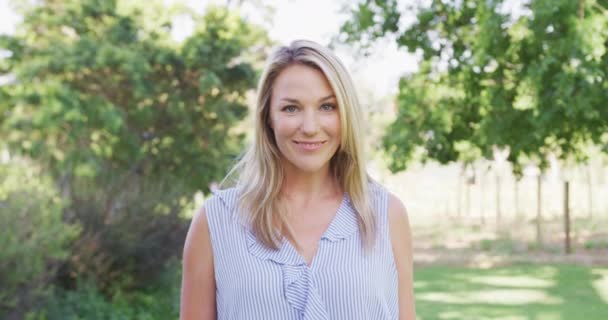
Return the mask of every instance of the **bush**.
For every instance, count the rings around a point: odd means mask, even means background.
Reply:
[[[186,211],[192,211],[189,200],[177,196],[183,192],[178,185],[146,180],[141,177],[108,173],[93,183],[87,182],[73,182],[70,206],[66,211],[72,221],[82,226],[82,232],[74,243],[69,261],[61,269],[58,284],[67,289],[75,288],[77,279],[90,279],[96,282],[96,287],[109,297],[116,290],[135,290],[146,286],[151,280],[159,276],[170,259],[180,257],[189,223],[181,214]]]
[[[177,319],[179,315],[180,266],[177,260],[172,260],[157,279],[153,281],[147,286],[137,291],[130,292],[119,290],[112,294],[112,297],[108,298],[100,292],[93,281],[79,281],[75,290],[67,290],[60,288],[54,288],[54,293],[42,310],[30,313],[27,320],[70,320],[83,319],[116,320],[138,319],[145,320],[156,320]]]
[[[38,168],[30,163],[22,162],[12,162],[0,165],[0,245],[0,289],[0,319],[13,319],[22,318],[24,311],[33,308],[46,295],[48,286],[54,279],[58,266],[69,257],[67,247],[79,232],[76,226],[64,223],[62,216],[63,203],[49,178],[44,176]]]
[[[75,290],[66,290],[62,288],[53,288],[53,293],[46,303],[45,307],[40,311],[28,314],[27,320],[56,320],[63,319],[67,320],[86,319],[91,319],[126,320],[131,319],[128,314],[121,310],[117,309],[96,287],[94,282],[90,281],[79,282]]]
[[[183,191],[179,186],[140,180],[133,178],[126,182],[109,173],[94,183],[86,182],[62,181],[62,199],[52,180],[41,175],[41,170],[31,164],[13,163],[0,166],[0,242],[3,246],[0,253],[0,319],[23,319],[27,311],[33,319],[45,319],[47,315],[37,312],[45,303],[50,311],[48,316],[65,314],[75,318],[98,319],[97,314],[109,315],[107,319],[133,319],[133,311],[142,316],[144,311],[133,310],[133,306],[142,306],[141,310],[155,310],[156,314],[172,314],[161,305],[173,306],[166,301],[173,298],[156,294],[150,283],[158,283],[163,276],[169,262],[179,260],[189,222],[181,213],[192,211],[190,200],[175,196]],[[157,293],[168,294],[165,287],[157,285]],[[57,316],[52,319],[67,319]]]

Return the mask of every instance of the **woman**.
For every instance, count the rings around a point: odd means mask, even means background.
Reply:
[[[371,180],[366,171],[363,150],[363,118],[352,81],[345,68],[328,49],[309,41],[295,41],[290,46],[279,48],[269,59],[259,82],[254,143],[232,172],[238,173],[236,187],[218,191],[205,204],[193,219],[184,247],[181,311],[181,320],[206,319],[415,319],[412,278],[412,257],[409,224],[405,208],[399,199]]]

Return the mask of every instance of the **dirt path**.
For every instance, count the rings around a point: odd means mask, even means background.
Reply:
[[[573,233],[571,244],[573,249],[571,254],[564,254],[564,237],[559,224],[547,225],[543,246],[538,246],[534,237],[529,228],[510,226],[505,231],[498,234],[493,230],[473,225],[464,225],[456,223],[422,228],[413,228],[414,261],[417,266],[432,265],[444,265],[482,267],[487,268],[499,265],[518,263],[544,264],[551,263],[576,264],[590,266],[608,266],[608,233],[604,227],[582,228]]]
[[[570,255],[541,252],[534,252],[522,254],[500,254],[484,252],[472,252],[441,250],[430,250],[414,250],[414,261],[416,266],[435,265],[444,265],[474,267],[487,268],[503,265],[518,263],[547,264],[575,264],[589,266],[608,266],[608,253],[603,254],[589,253],[575,253]]]

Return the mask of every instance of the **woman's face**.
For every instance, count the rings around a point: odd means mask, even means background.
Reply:
[[[270,108],[270,125],[272,129],[285,166],[298,170],[311,173],[324,169],[328,166],[330,160],[337,150],[340,144],[340,116],[337,101],[331,86],[322,72],[309,66],[295,64],[288,67],[279,73],[273,84]]]

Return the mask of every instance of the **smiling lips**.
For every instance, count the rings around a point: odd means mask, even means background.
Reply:
[[[304,150],[307,151],[313,151],[318,149],[327,141],[294,141],[294,142],[299,148]]]

